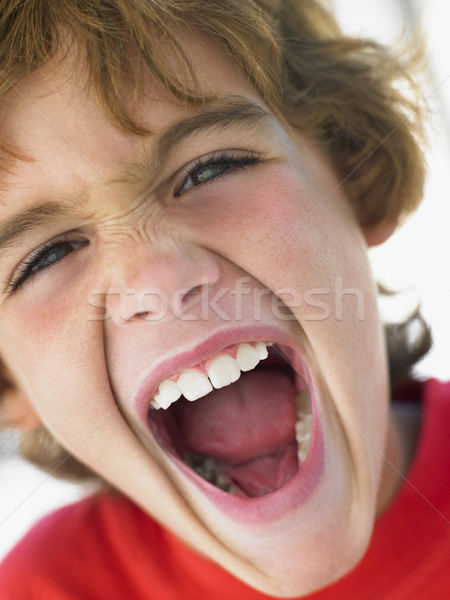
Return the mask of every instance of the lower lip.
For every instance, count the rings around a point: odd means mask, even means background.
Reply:
[[[234,521],[247,525],[258,525],[271,523],[281,519],[301,506],[307,503],[319,485],[323,477],[325,462],[325,447],[323,430],[319,414],[320,406],[316,392],[318,388],[305,364],[295,350],[290,357],[296,371],[303,374],[304,379],[307,383],[310,391],[313,420],[311,443],[306,459],[292,479],[282,487],[267,495],[251,498],[235,496],[215,487],[200,476],[187,465],[173,449],[160,442],[160,447],[194,487],[224,514]],[[271,339],[277,343],[289,347],[295,347],[286,339],[281,339],[269,330],[260,338]]]
[[[220,490],[195,473],[178,455],[168,450],[165,451],[190,482],[222,512],[234,521],[247,525],[256,525],[267,524],[279,520],[308,501],[319,484],[323,476],[325,461],[325,452],[323,431],[317,416],[317,404],[311,391],[311,397],[313,409],[313,427],[311,443],[305,462],[301,466],[295,476],[281,488],[267,495],[251,498],[238,497]]]

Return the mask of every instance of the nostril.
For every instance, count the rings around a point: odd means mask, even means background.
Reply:
[[[141,311],[135,315],[135,318],[140,318],[146,320],[148,320],[150,314],[149,311]]]
[[[195,296],[200,294],[202,287],[201,285],[196,285],[198,286],[195,286],[190,289],[183,295],[182,302],[184,304],[188,303],[192,296]]]

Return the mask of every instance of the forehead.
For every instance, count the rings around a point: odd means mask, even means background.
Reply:
[[[83,78],[76,74],[84,72],[74,64],[76,56],[68,56],[63,62],[50,64],[35,73],[17,89],[12,90],[1,106],[4,125],[2,135],[4,141],[18,152],[38,161],[44,152],[50,169],[52,158],[68,152],[74,155],[82,152],[86,161],[97,164],[99,168],[106,168],[111,165],[111,150],[114,149],[117,161],[124,162],[137,147],[142,146],[143,140],[139,136],[128,134],[113,124],[95,100],[93,92]],[[239,69],[217,49],[211,43],[188,41],[187,46],[192,63],[196,69],[199,92],[212,99],[232,95],[238,95],[260,102],[257,93]],[[143,95],[136,106],[132,107],[133,93],[131,89],[123,89],[123,102],[131,117],[141,126],[150,132],[150,143],[153,134],[157,134],[181,117],[198,111],[198,109],[174,98],[149,76],[144,87]],[[181,78],[186,77],[184,72],[177,74]]]

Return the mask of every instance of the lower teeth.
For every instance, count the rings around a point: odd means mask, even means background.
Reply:
[[[222,490],[232,494],[235,490],[235,486],[226,479],[220,471],[214,458],[198,453],[187,453],[184,457],[185,462],[199,475],[210,483]]]

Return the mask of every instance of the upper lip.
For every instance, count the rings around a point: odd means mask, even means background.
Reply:
[[[216,332],[192,348],[168,357],[152,368],[150,373],[145,377],[136,394],[134,404],[137,411],[141,418],[146,420],[150,401],[153,397],[160,383],[166,378],[187,368],[192,367],[232,345],[247,342],[272,342],[292,347],[297,345],[283,332],[272,326],[247,326],[239,328],[234,328],[223,331]]]

